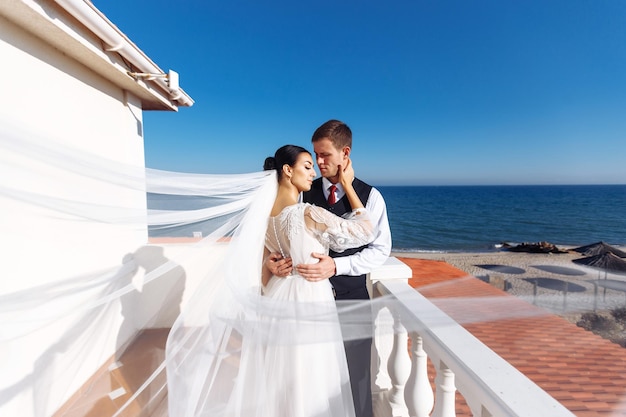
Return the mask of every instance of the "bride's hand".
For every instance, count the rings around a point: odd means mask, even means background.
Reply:
[[[339,181],[345,189],[346,187],[351,185],[355,177],[354,170],[350,158],[347,158],[347,162],[345,163],[345,167],[342,165],[338,165]]]

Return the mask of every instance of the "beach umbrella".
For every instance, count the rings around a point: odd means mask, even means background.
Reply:
[[[600,241],[589,245],[583,246],[573,249],[573,250],[586,256],[590,256],[599,255],[608,252],[613,254],[621,258],[626,258],[626,252],[620,250],[604,242]]]
[[[572,260],[576,264],[587,266],[605,272],[605,279],[608,272],[612,273],[626,275],[626,260],[623,259],[610,252],[606,252],[600,254]]]
[[[605,252],[600,254],[572,260],[572,262],[598,270],[599,272],[604,271],[605,275],[603,280],[596,280],[594,283],[594,312],[597,308],[597,290],[598,286],[602,286],[604,290],[603,293],[604,300],[606,296],[607,285],[609,281],[616,281],[614,280],[607,280],[607,276],[609,272],[622,275],[626,275],[626,260],[622,259],[611,252]]]

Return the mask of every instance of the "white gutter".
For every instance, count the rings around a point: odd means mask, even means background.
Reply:
[[[105,42],[108,46],[105,50],[117,52],[136,67],[143,73],[154,75],[150,79],[168,93],[170,100],[178,102],[178,106],[192,106],[194,102],[178,85],[178,74],[173,71],[166,74],[116,27],[111,21],[90,2],[85,0],[55,0],[59,5]],[[130,77],[137,78],[133,73],[129,73]]]

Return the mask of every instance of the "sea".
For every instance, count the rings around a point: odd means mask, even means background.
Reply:
[[[534,243],[543,241],[564,247],[577,247],[601,241],[615,246],[626,247],[626,185],[534,185],[530,186],[376,186],[385,199],[392,236],[393,252],[486,252],[502,250],[504,244]],[[191,209],[211,206],[210,198],[197,196],[177,197],[148,194],[148,207],[159,209]],[[196,233],[206,234],[220,225],[218,218],[214,223],[186,225],[167,229],[150,228],[149,236],[191,236]]]
[[[385,198],[392,235],[393,252],[479,252],[500,251],[504,243],[512,245],[545,241],[564,247],[576,247],[601,241],[620,247],[626,245],[626,185],[531,185],[525,186],[384,186],[376,187]]]

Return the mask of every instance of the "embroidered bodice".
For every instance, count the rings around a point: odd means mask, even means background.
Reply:
[[[339,252],[366,244],[373,239],[373,229],[366,210],[362,209],[352,211],[343,217],[339,217],[322,208],[305,203],[299,203],[285,208],[276,216],[270,218],[266,235],[266,247],[272,252],[279,252],[285,257],[292,257],[293,264],[317,262],[316,258],[311,258],[311,252],[327,254],[329,249]]]

